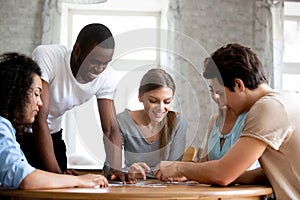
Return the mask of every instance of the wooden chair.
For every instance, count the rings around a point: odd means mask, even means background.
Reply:
[[[183,155],[182,160],[182,161],[187,162],[191,162],[195,161],[195,160],[197,153],[197,148],[193,146],[191,146],[187,148],[186,149]]]

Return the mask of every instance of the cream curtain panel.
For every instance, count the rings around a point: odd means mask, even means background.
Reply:
[[[59,44],[60,42],[61,21],[61,5],[62,1],[60,0],[45,0],[44,3],[42,15],[43,27],[43,32],[41,44]]]
[[[254,38],[254,43],[253,47],[258,54],[266,71],[269,79],[269,83],[273,88],[281,89],[282,85],[283,58],[283,26],[284,14],[283,12],[284,0],[256,0],[255,5]]]

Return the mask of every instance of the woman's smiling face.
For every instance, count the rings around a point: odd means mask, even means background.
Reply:
[[[170,110],[172,106],[173,94],[173,92],[171,88],[167,87],[161,87],[156,89],[143,93],[145,94],[140,94],[139,97],[140,102],[142,102],[144,106],[144,111],[147,115],[151,121],[160,122],[161,122]]]

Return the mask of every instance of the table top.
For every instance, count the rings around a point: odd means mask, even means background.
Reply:
[[[111,182],[109,188],[72,188],[54,189],[32,190],[14,190],[0,189],[0,200],[3,197],[14,199],[50,199],[112,199],[110,200],[119,199],[123,200],[136,199],[134,200],[141,199],[145,200],[156,199],[224,199],[262,199],[261,197],[269,196],[272,192],[272,188],[267,186],[249,185],[241,185],[222,187],[213,187],[209,185],[200,184],[193,182],[177,183],[179,182],[167,183],[156,180],[149,180],[145,181],[140,181],[136,184],[130,184],[124,185],[118,182]]]

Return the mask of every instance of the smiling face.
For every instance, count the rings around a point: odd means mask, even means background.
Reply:
[[[167,87],[161,87],[156,89],[143,93],[145,94],[140,94],[139,97],[140,102],[142,102],[144,106],[144,111],[149,120],[155,122],[161,122],[170,110],[172,105],[173,96],[173,92],[171,88]]]
[[[76,64],[80,66],[79,67],[76,77],[77,81],[81,83],[85,83],[89,82],[93,80],[100,74],[105,70],[108,64],[112,59],[113,53],[114,53],[114,49],[106,49],[99,46],[95,46],[86,57],[84,53],[82,51],[78,57],[77,62]]]
[[[33,83],[28,94],[29,96],[29,101],[26,105],[25,110],[25,114],[24,123],[28,123],[29,124],[34,122],[35,117],[38,113],[39,111],[39,107],[42,106],[41,93],[42,87],[42,83],[41,78],[37,75],[35,74],[33,79]]]

